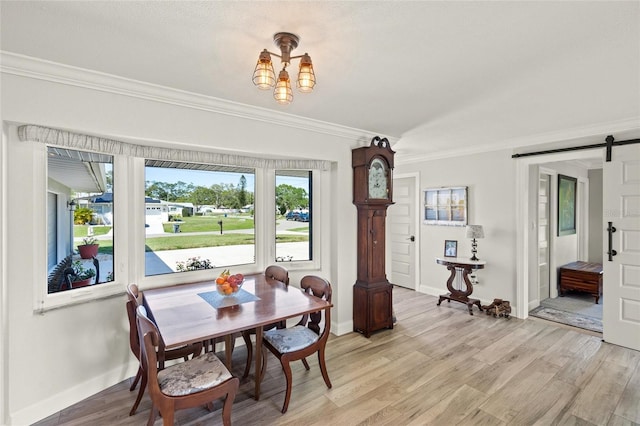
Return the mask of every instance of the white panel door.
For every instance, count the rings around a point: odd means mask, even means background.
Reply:
[[[415,179],[411,177],[406,178],[394,178],[393,183],[393,199],[395,203],[388,208],[387,214],[388,218],[390,261],[391,265],[390,272],[390,280],[392,284],[416,290],[415,239],[415,183]]]
[[[640,144],[613,147],[611,162],[604,162],[603,171],[603,202],[604,234],[603,238],[605,254],[603,260],[603,337],[604,341],[640,351]],[[609,221],[616,230],[610,234],[607,230]],[[608,250],[615,250],[617,254],[609,260]],[[608,246],[611,237],[611,247]]]
[[[549,202],[550,198],[550,176],[547,174],[539,174],[539,180],[538,203],[538,278],[539,302],[550,297],[550,275],[549,262],[550,258],[549,243],[549,232],[551,224],[550,219],[550,206]]]

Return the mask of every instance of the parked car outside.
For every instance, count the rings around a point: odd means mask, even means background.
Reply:
[[[287,212],[285,216],[286,220],[291,220],[304,222],[308,222],[309,220],[309,212],[306,210],[295,210]]]

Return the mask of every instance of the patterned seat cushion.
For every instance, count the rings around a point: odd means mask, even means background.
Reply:
[[[181,396],[199,392],[213,387],[223,382],[232,377],[227,369],[214,353],[209,352],[190,360],[174,365],[158,372],[158,380],[161,391],[165,394],[171,396]]]
[[[304,348],[318,341],[319,337],[317,334],[308,328],[298,324],[297,326],[290,328],[269,330],[264,333],[264,337],[278,352],[283,353],[293,352]]]

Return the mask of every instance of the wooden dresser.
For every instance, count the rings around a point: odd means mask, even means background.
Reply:
[[[595,297],[595,304],[599,303],[599,299],[602,294],[602,283],[603,273],[602,264],[598,263],[577,261],[560,267],[559,272],[559,288],[560,296],[563,296],[566,291],[571,290],[586,292]]]

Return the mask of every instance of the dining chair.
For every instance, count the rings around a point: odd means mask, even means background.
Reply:
[[[264,274],[266,278],[275,280],[284,283],[287,287],[289,284],[289,275],[287,269],[279,265],[270,265],[265,270]],[[245,330],[241,333],[247,349],[247,356],[245,370],[243,374],[243,378],[247,378],[249,374],[252,362],[253,354],[253,346],[251,336],[256,334],[255,328],[253,329]],[[270,324],[262,327],[264,331],[276,328],[286,328],[286,321],[284,320],[279,322]]]
[[[138,306],[136,313],[139,337],[141,344],[141,359],[149,387],[149,393],[152,403],[148,426],[153,425],[159,411],[163,421],[163,425],[173,425],[175,412],[180,409],[206,405],[211,412],[213,405],[213,400],[223,399],[222,417],[224,426],[231,426],[231,413],[234,400],[239,387],[239,379],[233,376],[213,352],[205,353],[182,363],[176,364],[161,370],[157,368],[158,363],[157,354],[162,341],[156,326],[148,317],[144,306]]]
[[[135,402],[129,413],[130,416],[134,415],[145,391],[147,382],[140,356],[141,345],[138,334],[138,330],[136,318],[136,308],[141,305],[141,294],[136,284],[130,284],[127,288],[127,297],[126,308],[129,321],[129,331],[130,349],[139,361],[139,367],[134,380],[130,387],[130,391],[134,390],[141,379],[140,388]],[[160,370],[164,369],[166,360],[184,359],[186,362],[190,356],[194,357],[199,355],[202,351],[202,345],[197,343],[174,349],[166,350],[162,341],[158,345],[159,348],[156,357],[158,360],[158,367]]]
[[[325,359],[325,349],[330,330],[330,308],[304,315],[295,327],[280,329],[274,329],[264,332],[263,347],[273,353],[280,361],[286,380],[286,391],[284,403],[282,409],[282,414],[287,411],[291,395],[292,381],[290,361],[301,360],[308,371],[309,366],[305,358],[310,355],[317,352],[321,373],[328,388],[332,387],[328,374]],[[308,275],[302,278],[300,285],[303,291],[325,300],[331,302],[332,291],[330,283],[321,277]],[[261,375],[266,371],[267,357],[264,353]],[[321,326],[324,312],[324,321],[321,329]]]

